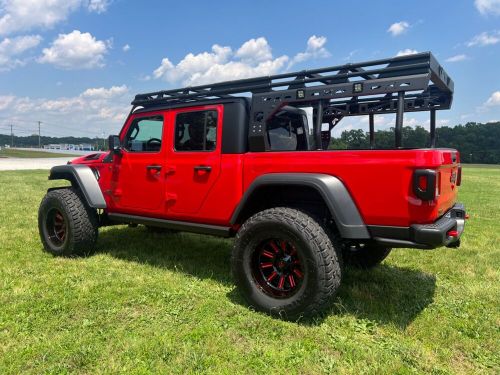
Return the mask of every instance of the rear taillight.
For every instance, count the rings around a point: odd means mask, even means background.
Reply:
[[[413,188],[415,195],[419,198],[423,200],[429,201],[435,199],[435,197],[439,196],[439,190],[438,185],[440,177],[440,173],[434,170],[430,169],[418,169],[414,171],[413,180]]]
[[[456,186],[460,186],[461,184],[462,172],[462,168],[460,165],[458,168],[456,182]]]

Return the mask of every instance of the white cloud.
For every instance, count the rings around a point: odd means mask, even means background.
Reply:
[[[192,84],[203,80],[202,78],[208,74],[213,74],[208,72],[211,70],[217,69],[217,67],[225,65],[232,54],[232,51],[230,47],[224,47],[216,44],[212,46],[212,52],[203,52],[196,55],[190,53],[183,58],[177,65],[173,65],[168,58],[164,58],[160,66],[153,72],[153,76],[158,79],[161,78],[171,83],[181,81],[185,82],[187,84]]]
[[[27,35],[11,38],[7,38],[3,39],[0,43],[0,71],[4,71],[9,70],[17,66],[25,64],[25,60],[19,58],[19,55],[23,54],[24,52],[37,46],[42,40],[41,36],[37,35]]]
[[[0,96],[0,111],[4,110],[5,109],[15,100],[15,96],[9,95],[3,95],[5,96]]]
[[[445,61],[448,62],[458,62],[463,61],[467,59],[468,59],[467,55],[463,54],[459,54],[459,55],[452,56],[446,59]]]
[[[396,55],[396,57],[403,56],[411,55],[413,54],[417,54],[418,52],[417,50],[411,49],[403,49],[405,50],[400,50]]]
[[[394,36],[398,36],[406,32],[410,26],[408,22],[404,21],[402,21],[394,23],[388,28],[387,32],[391,33],[393,37]]]
[[[130,109],[129,89],[126,85],[108,87],[90,88],[73,97],[63,97],[55,99],[22,97],[17,97],[12,95],[0,96],[0,112],[2,118],[7,118],[15,124],[19,120],[19,127],[29,127],[28,123],[32,120],[34,125],[37,120],[42,120],[42,132],[52,136],[75,135],[96,137],[104,130],[108,133],[116,133],[120,128]]]
[[[96,12],[96,13],[100,14],[106,11],[109,6],[111,2],[110,0],[88,0],[88,10],[92,12]]]
[[[271,48],[267,41],[264,37],[260,37],[256,39],[251,39],[244,43],[238,50],[235,55],[236,57],[241,59],[244,62],[252,63],[254,60],[259,62],[272,59],[272,55]]]
[[[78,30],[75,30],[68,34],[60,34],[50,47],[43,49],[43,55],[37,60],[41,63],[49,63],[63,69],[87,69],[104,66],[104,56],[107,52],[108,48],[107,44],[103,41],[98,40],[89,33],[83,33]]]
[[[258,76],[275,74],[296,63],[308,59],[329,56],[328,52],[325,48],[326,38],[312,35],[308,40],[306,51],[298,54],[291,60],[285,55],[274,58],[270,46],[265,38],[250,39],[244,43],[234,53],[232,48],[228,46],[213,45],[210,52],[202,52],[198,54],[189,53],[177,64],[172,63],[168,57],[163,58],[161,64],[153,73],[154,78],[164,80],[171,83],[180,83],[184,85],[194,85],[227,80],[241,79]]]
[[[327,41],[327,38],[323,36],[318,36],[314,35],[309,38],[307,42],[307,46],[305,52],[301,52],[295,55],[289,65],[289,69],[292,65],[311,59],[322,58],[326,58],[330,56],[330,54],[326,48],[324,47]]]
[[[485,46],[492,45],[496,44],[500,42],[500,31],[496,30],[495,31],[489,32],[484,32],[473,37],[467,44],[468,47],[479,46]]]
[[[122,48],[122,49],[124,52],[128,52],[130,49],[131,48],[129,44],[125,44]]]
[[[79,8],[81,4],[81,0],[54,0],[50,1],[30,0],[0,0],[0,35],[4,35],[19,31],[32,29],[36,27],[49,28],[53,27],[57,23],[66,19],[69,14]]]
[[[492,93],[492,94],[484,104],[484,106],[489,107],[496,106],[500,106],[500,91],[496,91]]]
[[[91,88],[84,91],[81,96],[89,98],[103,99],[116,97],[124,94],[128,92],[128,88],[125,84],[120,86],[112,86],[111,88],[107,89],[103,87],[97,88]]]
[[[8,0],[0,0],[0,35],[6,35],[21,31],[31,30],[35,28],[42,28],[46,29],[51,28],[58,23],[67,19],[70,14],[84,7],[90,12],[104,13],[111,2],[108,0]]]
[[[36,28],[41,28],[45,29],[54,27],[58,23],[67,19],[70,14],[80,9],[86,8],[89,12],[103,13],[110,4],[110,0],[0,0],[0,35],[6,35],[21,31],[30,30]]]
[[[495,15],[500,15],[500,0],[475,0],[475,5],[478,10],[482,15],[486,15],[490,14]]]

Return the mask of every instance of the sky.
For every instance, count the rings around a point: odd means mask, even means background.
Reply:
[[[438,126],[451,126],[473,122],[500,121],[500,0],[338,1],[263,1],[215,1],[49,0],[0,0],[0,133],[9,134],[12,124],[14,134],[22,136],[37,133],[40,120],[42,135],[103,137],[118,132],[130,110],[130,103],[136,93],[256,76],[363,61],[419,52],[431,51],[456,83],[452,110],[438,112]],[[347,118],[341,122],[343,129],[367,128],[367,118]],[[405,114],[405,125],[428,125],[428,114]],[[394,117],[381,115],[376,117],[376,127],[383,129],[394,125]]]

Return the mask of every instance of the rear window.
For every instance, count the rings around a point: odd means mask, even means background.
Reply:
[[[209,110],[207,111],[203,111],[187,112],[181,113],[176,116],[175,134],[175,151],[215,151],[217,139],[217,111],[213,110]]]

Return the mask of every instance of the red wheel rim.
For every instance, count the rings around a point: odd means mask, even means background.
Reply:
[[[304,273],[296,246],[288,240],[278,239],[273,238],[263,241],[255,250],[252,257],[252,272],[255,280],[260,288],[267,294],[276,298],[287,298],[293,295],[299,290],[304,278]]]
[[[46,231],[48,236],[48,240],[55,246],[59,247],[65,242],[67,234],[67,222],[63,214],[59,209],[53,208],[48,213],[46,219]]]

